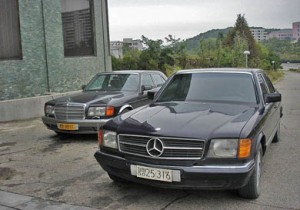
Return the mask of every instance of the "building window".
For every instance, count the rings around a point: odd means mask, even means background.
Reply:
[[[62,25],[63,25],[64,50],[64,56],[85,56],[96,55],[95,49],[94,28],[94,21],[93,0],[61,0]]]
[[[19,59],[23,58],[22,57],[21,43],[20,32],[19,16],[18,1],[16,0],[0,0],[0,55],[0,60]]]

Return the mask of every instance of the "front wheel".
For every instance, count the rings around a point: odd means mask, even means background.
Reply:
[[[259,197],[261,190],[260,179],[261,181],[262,163],[262,157],[263,153],[261,144],[260,144],[256,157],[255,162],[255,166],[254,171],[249,180],[249,181],[245,186],[238,190],[239,195],[244,198],[253,199],[255,199]]]

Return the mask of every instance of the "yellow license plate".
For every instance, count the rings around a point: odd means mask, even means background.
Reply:
[[[57,125],[58,129],[63,130],[67,130],[71,131],[78,130],[79,127],[78,124],[69,124],[61,123],[57,123]]]

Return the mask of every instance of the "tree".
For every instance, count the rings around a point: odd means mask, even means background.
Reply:
[[[230,47],[232,50],[235,43],[235,39],[237,36],[238,33],[241,38],[246,40],[248,45],[244,50],[248,50],[250,51],[250,55],[249,57],[250,59],[256,57],[257,55],[257,50],[256,43],[245,18],[244,15],[238,14],[236,22],[234,27],[233,27],[225,38],[223,42],[224,46],[229,47]]]
[[[159,69],[159,60],[161,52],[161,46],[163,42],[162,40],[151,40],[144,36],[142,36],[142,42],[146,45],[146,49],[141,52],[139,63],[139,69],[152,70]]]

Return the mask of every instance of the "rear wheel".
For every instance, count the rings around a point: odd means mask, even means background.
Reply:
[[[255,162],[255,166],[253,174],[251,176],[249,181],[245,186],[238,190],[239,195],[244,198],[253,199],[255,199],[259,197],[261,190],[260,184],[262,168],[262,157],[263,153],[261,144],[260,144],[256,157]]]
[[[272,141],[274,143],[278,143],[280,140],[280,123],[277,129],[277,131]]]

